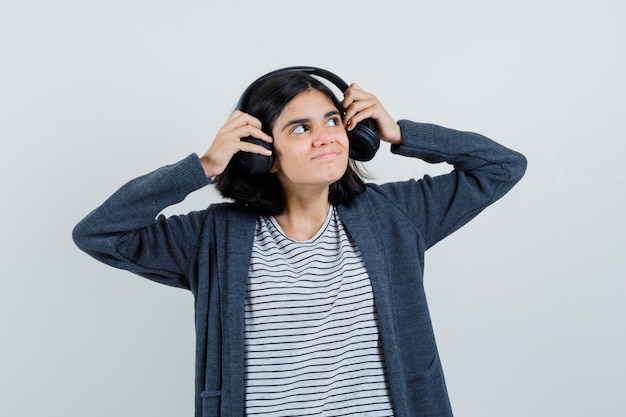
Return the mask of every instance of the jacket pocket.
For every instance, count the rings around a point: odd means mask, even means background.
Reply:
[[[436,353],[429,365],[424,371],[408,376],[407,381],[408,399],[410,403],[410,409],[417,414],[425,416],[452,417],[452,412],[448,396],[442,369],[440,364],[438,355]]]
[[[201,391],[202,405],[202,417],[219,417],[220,413],[221,394],[221,390],[212,390],[208,391]]]
[[[417,373],[408,376],[408,381],[418,381],[425,378],[428,378],[434,374],[439,368],[439,358],[437,354],[434,355],[426,369]]]

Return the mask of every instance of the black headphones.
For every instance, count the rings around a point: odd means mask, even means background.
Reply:
[[[358,161],[369,161],[374,157],[380,145],[380,138],[374,120],[367,119],[358,123],[353,130],[347,132],[349,141],[349,157]],[[246,88],[237,105],[237,110],[247,112],[247,106],[250,94],[264,81],[275,74],[282,72],[302,72],[321,77],[329,81],[343,92],[347,90],[348,84],[339,77],[331,72],[320,68],[301,66],[295,66],[275,70],[260,77]],[[233,158],[241,169],[249,175],[255,176],[269,172],[274,162],[273,156],[267,156],[254,153],[239,151]],[[268,149],[272,149],[272,145],[255,137],[247,137],[241,139],[262,146]]]

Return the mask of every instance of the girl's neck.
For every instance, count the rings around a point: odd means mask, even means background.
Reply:
[[[326,220],[330,208],[330,204],[328,200],[328,192],[321,195],[304,199],[303,198],[287,197],[285,209],[281,214],[274,216],[286,236],[292,239],[302,241],[312,238],[320,229]]]

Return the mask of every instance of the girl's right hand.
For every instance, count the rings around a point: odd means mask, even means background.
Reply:
[[[261,131],[262,125],[259,119],[236,109],[224,125],[221,127],[209,148],[200,159],[207,178],[213,177],[222,173],[234,155],[240,151],[256,153],[268,156],[271,155],[271,151],[261,146],[240,139],[251,136],[272,144],[273,138]]]

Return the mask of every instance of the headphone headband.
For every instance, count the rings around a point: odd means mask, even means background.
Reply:
[[[249,95],[263,82],[275,74],[285,72],[301,72],[321,77],[329,81],[343,92],[345,92],[349,86],[346,82],[337,75],[327,70],[321,68],[309,66],[291,66],[272,71],[258,78],[248,86],[241,96],[237,105],[237,109],[244,111],[247,109],[247,103]]]

